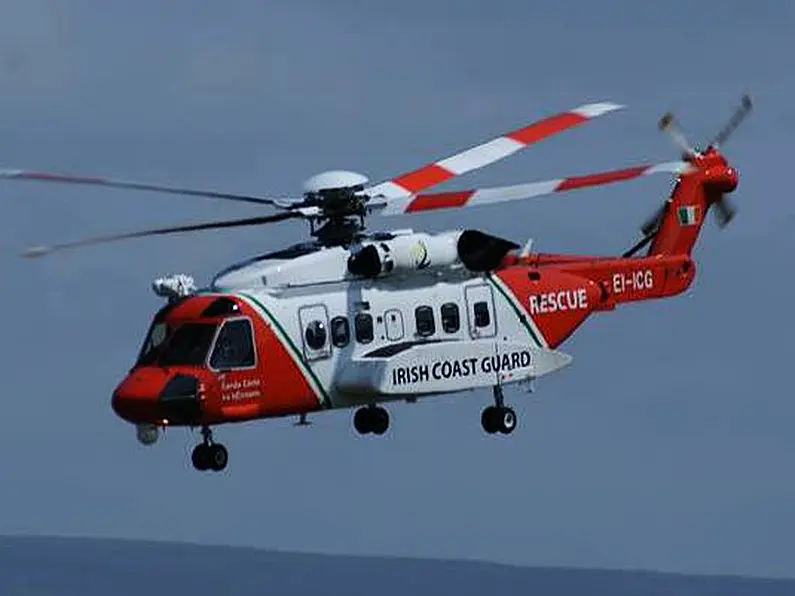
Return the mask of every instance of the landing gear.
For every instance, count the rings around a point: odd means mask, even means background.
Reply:
[[[367,406],[358,409],[355,414],[353,420],[354,426],[358,433],[363,434],[373,433],[380,436],[386,432],[389,426],[389,414],[385,408],[378,406]]]
[[[494,393],[495,405],[490,405],[483,410],[481,418],[481,423],[485,432],[492,434],[499,432],[506,435],[512,433],[517,424],[517,420],[516,415],[513,409],[504,405],[504,398],[501,386],[494,386]]]
[[[222,471],[227,466],[228,460],[228,452],[225,446],[219,443],[215,443],[212,438],[212,430],[208,427],[202,427],[202,433],[203,441],[195,447],[192,453],[192,463],[195,469],[201,471],[205,471],[209,470],[217,472]]]

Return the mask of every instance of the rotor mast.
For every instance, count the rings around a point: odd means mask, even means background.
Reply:
[[[365,187],[369,180],[363,175],[355,172],[340,170],[321,172],[304,182],[304,199],[302,207],[318,211],[309,217],[310,227],[310,234],[326,247],[349,245],[362,238],[365,227],[364,219],[367,212],[366,207],[369,197],[365,192]]]

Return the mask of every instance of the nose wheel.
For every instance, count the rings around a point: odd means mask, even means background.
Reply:
[[[505,406],[502,388],[500,385],[494,387],[494,394],[495,404],[487,407],[483,410],[481,417],[481,423],[484,431],[490,434],[494,434],[498,432],[502,434],[510,434],[515,430],[517,423],[517,416],[512,408]]]
[[[203,441],[195,447],[192,453],[192,463],[194,468],[199,471],[209,471],[219,472],[226,468],[228,461],[228,452],[224,444],[213,442],[211,429],[203,426],[202,431]]]

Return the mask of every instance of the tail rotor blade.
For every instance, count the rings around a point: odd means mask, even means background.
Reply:
[[[667,203],[663,203],[649,218],[645,220],[640,229],[644,237],[652,235],[658,228],[667,208]]]
[[[659,120],[658,125],[659,130],[668,134],[675,144],[680,150],[684,156],[690,157],[696,154],[695,150],[689,142],[681,130],[673,112],[669,111]]]
[[[716,148],[723,145],[731,136],[737,128],[750,113],[753,107],[750,95],[746,94],[741,97],[741,102],[725,126],[718,132],[710,143],[711,146]]]
[[[717,222],[720,228],[725,228],[734,218],[737,211],[733,204],[729,201],[728,197],[724,196],[718,201],[714,205]]]

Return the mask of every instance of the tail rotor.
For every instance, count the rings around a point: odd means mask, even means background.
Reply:
[[[660,131],[668,134],[676,146],[681,150],[683,159],[696,166],[700,158],[709,153],[716,152],[718,148],[726,143],[740,125],[752,111],[753,106],[750,95],[746,94],[741,97],[741,101],[725,125],[716,133],[703,152],[693,147],[686,138],[673,112],[669,111],[658,121],[658,127]],[[736,217],[737,209],[724,192],[714,203],[714,216],[719,227],[723,229]],[[641,227],[641,231],[645,238],[652,237],[657,233],[667,207],[667,203],[656,210],[654,214],[646,220]]]

